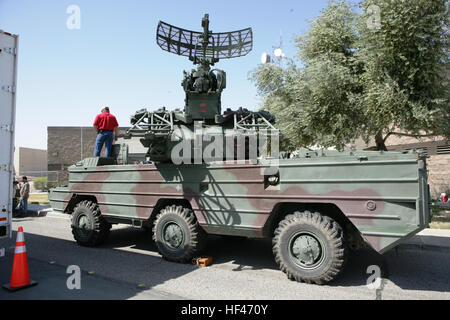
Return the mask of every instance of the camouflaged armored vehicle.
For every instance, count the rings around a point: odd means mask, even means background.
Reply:
[[[114,158],[87,158],[70,167],[68,186],[51,189],[50,200],[53,209],[72,215],[72,231],[76,241],[83,246],[96,246],[106,240],[112,224],[122,223],[151,229],[158,249],[163,257],[171,261],[186,262],[201,254],[209,234],[255,238],[272,238],[275,260],[290,279],[320,284],[333,280],[342,271],[348,249],[368,245],[382,254],[429,225],[430,220],[429,197],[425,156],[414,152],[344,152],[317,150],[301,150],[295,153],[285,153],[275,158],[249,148],[277,135],[273,117],[267,112],[251,112],[244,109],[221,112],[220,95],[226,84],[224,71],[209,68],[218,60],[247,54],[252,48],[252,33],[251,28],[227,33],[212,33],[209,29],[208,15],[202,21],[203,33],[185,30],[160,22],[157,31],[157,43],[165,50],[189,57],[199,67],[189,73],[185,72],[182,84],[186,94],[184,111],[169,111],[162,109],[155,112],[140,109],[132,118],[127,138],[138,138],[147,149],[147,161],[129,164],[127,144],[119,147]],[[197,138],[203,136],[228,137],[218,142],[215,147],[224,147],[227,155],[209,150],[209,146],[199,143]],[[212,161],[198,160],[195,155],[207,153],[213,157]]]

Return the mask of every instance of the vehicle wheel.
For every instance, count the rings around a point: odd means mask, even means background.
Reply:
[[[193,211],[182,206],[171,205],[166,207],[160,211],[154,222],[153,234],[153,238],[157,246],[159,252],[166,260],[177,262],[187,262],[200,253],[206,243],[206,235],[199,225]]]
[[[308,283],[323,284],[333,280],[342,272],[345,262],[347,253],[342,229],[339,224],[329,217],[324,216],[317,212],[312,213],[308,211],[296,212],[287,216],[280,222],[273,239],[273,251],[276,261],[283,272],[287,275],[289,279]]]
[[[77,204],[72,215],[72,223],[71,221],[72,232],[77,243],[83,246],[96,246],[105,241],[109,233],[111,226],[101,215],[98,204],[92,201],[84,200]]]

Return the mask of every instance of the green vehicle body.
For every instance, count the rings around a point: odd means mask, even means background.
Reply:
[[[427,179],[426,156],[416,152],[382,152],[368,151],[342,152],[326,150],[300,150],[294,153],[285,153],[270,159],[250,150],[250,145],[258,145],[267,138],[278,134],[273,125],[276,119],[266,111],[252,112],[242,108],[237,111],[228,110],[221,114],[221,92],[226,86],[225,72],[209,67],[221,59],[245,55],[251,50],[252,32],[250,28],[228,33],[211,33],[207,14],[202,20],[203,34],[182,29],[160,22],[157,32],[157,43],[166,51],[188,56],[199,68],[189,73],[185,72],[182,85],[186,93],[184,112],[177,110],[172,112],[162,109],[152,112],[140,109],[131,119],[132,126],[124,138],[139,137],[143,146],[147,148],[148,161],[129,165],[127,144],[119,146],[113,158],[87,158],[69,167],[69,185],[52,189],[49,198],[52,207],[56,211],[72,214],[72,231],[78,243],[91,246],[100,244],[106,237],[112,224],[122,223],[152,229],[154,239],[162,256],[172,261],[188,261],[201,252],[207,234],[256,238],[272,238],[275,259],[287,276],[295,280],[321,284],[332,280],[343,270],[347,247],[356,248],[367,245],[382,254],[428,226],[431,218],[430,201]],[[193,142],[183,156],[190,161],[192,154],[204,152],[208,147],[196,145],[196,132],[204,133],[213,132],[232,139],[218,143],[227,152],[244,145],[249,149],[241,149],[244,160],[236,160],[233,152],[232,161],[225,155],[213,161],[198,161],[176,164],[171,156],[178,142]],[[248,143],[240,141],[236,135],[239,131],[249,138]]]
[[[85,199],[91,199],[98,203],[102,216],[111,223],[125,223],[142,226],[149,224],[163,206],[175,203],[184,203],[192,209],[201,227],[209,234],[232,235],[254,238],[272,237],[275,226],[285,215],[296,210],[317,210],[327,212],[347,230],[358,230],[352,237],[359,235],[376,251],[384,253],[405,239],[428,227],[431,217],[425,157],[413,152],[404,153],[367,151],[351,152],[323,151],[312,152],[308,151],[295,158],[279,160],[279,180],[277,185],[270,185],[261,170],[264,166],[259,163],[220,162],[208,164],[175,165],[168,163],[157,164],[119,165],[112,164],[114,160],[105,158],[89,158],[69,167],[69,186],[52,189],[50,193],[50,202],[54,210],[70,214],[78,202]]]

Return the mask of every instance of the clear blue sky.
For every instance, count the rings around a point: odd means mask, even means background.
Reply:
[[[308,29],[307,20],[315,18],[326,5],[327,0],[257,1],[250,0],[206,1],[176,1],[74,0],[68,1],[0,0],[0,29],[20,35],[19,52],[16,122],[16,146],[47,149],[47,126],[91,126],[94,118],[103,106],[109,106],[112,113],[116,115],[121,126],[129,126],[129,116],[142,107],[152,110],[164,106],[170,109],[184,106],[184,94],[181,84],[183,70],[190,70],[193,66],[189,60],[163,51],[156,45],[155,38],[156,27],[159,20],[187,29],[201,30],[201,20],[205,12],[210,14],[210,29],[214,32],[231,31],[248,27],[253,27],[254,40],[253,51],[245,57],[221,61],[215,66],[227,72],[227,86],[222,97],[223,108],[236,108],[240,106],[255,110],[260,103],[254,84],[248,80],[248,72],[260,63],[261,54],[279,43],[281,30],[283,37],[283,49],[288,57],[295,53],[293,38]],[[69,30],[65,24],[70,15],[65,11],[72,4],[79,6],[81,13],[81,30]]]

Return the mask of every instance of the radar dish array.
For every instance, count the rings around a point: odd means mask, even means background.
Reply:
[[[204,48],[204,33],[184,29],[173,26],[162,21],[160,21],[157,28],[157,43],[161,49],[179,55],[191,58],[200,57],[216,59],[226,59],[245,56],[252,50],[253,38],[252,28],[248,28],[232,32],[214,33],[208,31],[206,48]]]

